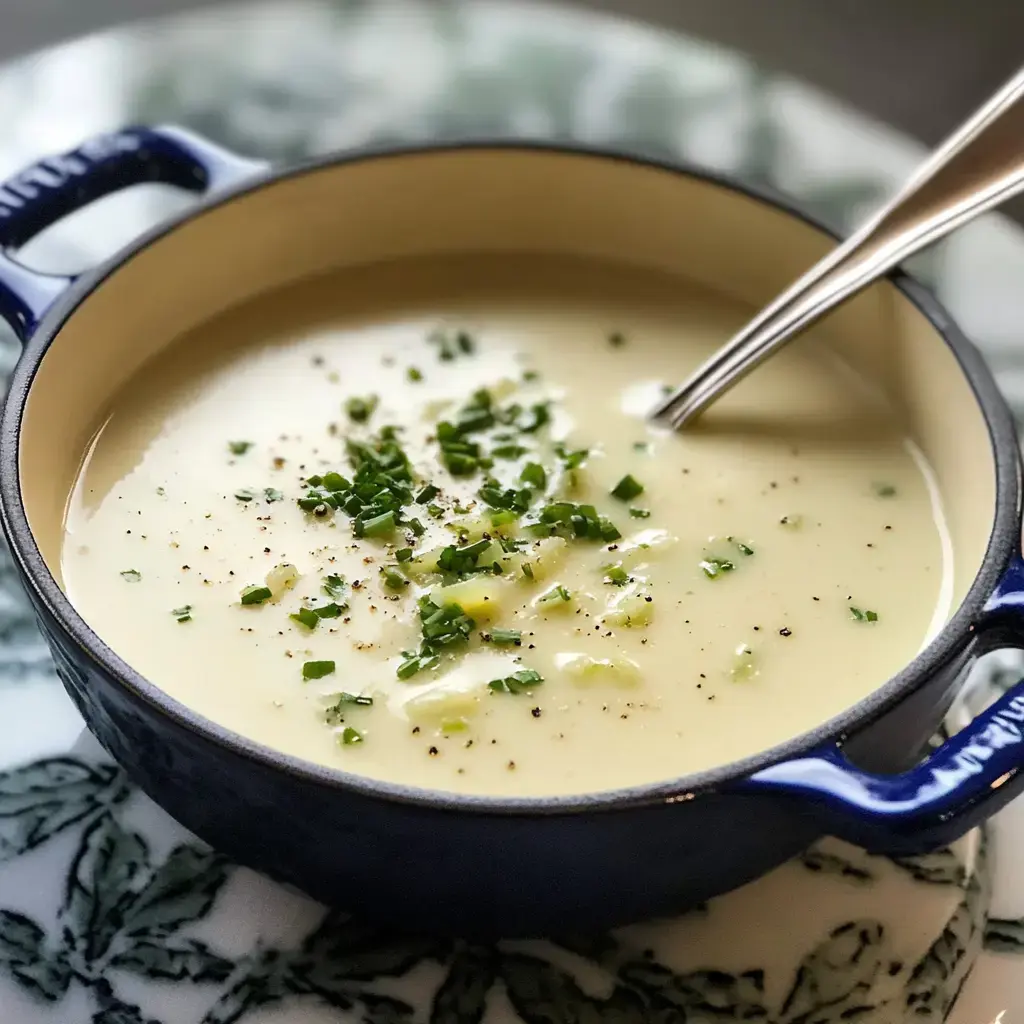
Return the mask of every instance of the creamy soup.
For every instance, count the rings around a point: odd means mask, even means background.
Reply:
[[[675,436],[644,419],[668,384],[679,382],[749,316],[749,310],[665,278],[606,265],[522,257],[390,264],[284,290],[224,315],[150,363],[117,397],[91,445],[68,505],[61,571],[68,596],[94,630],[133,667],[181,703],[237,732],[292,755],[372,777],[425,787],[488,794],[550,794],[601,790],[667,778],[744,757],[819,724],[869,694],[917,653],[950,612],[949,548],[929,468],[876,393],[811,336],[773,359],[726,398],[695,430]]]

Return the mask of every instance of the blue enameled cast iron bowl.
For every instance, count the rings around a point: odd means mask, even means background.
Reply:
[[[492,799],[418,790],[345,774],[275,753],[200,717],[147,682],[94,634],[67,600],[58,581],[61,513],[77,467],[111,394],[148,358],[184,331],[230,305],[291,280],[379,260],[437,252],[526,250],[611,257],[675,272],[757,304],[770,298],[829,248],[828,235],[779,203],[692,170],[612,154],[537,145],[467,144],[335,157],[277,175],[178,129],[129,129],[37,164],[0,186],[0,312],[26,344],[4,406],[0,444],[0,510],[5,533],[65,686],[98,739],[152,797],[194,832],[239,861],[359,913],[435,930],[513,936],[601,927],[679,910],[752,879],[828,832],[880,851],[912,852],[947,844],[1001,807],[1022,788],[1024,682],[916,764],[978,655],[1021,640],[1024,626],[1024,567],[1020,554],[1020,465],[1012,420],[979,356],[926,291],[904,277],[878,286],[833,319],[840,349],[878,374],[906,410],[941,484],[957,555],[955,615],[906,668],[854,707],[796,739],[741,762],[631,790],[565,797]],[[10,253],[49,225],[94,199],[141,182],[164,182],[210,196],[194,209],[148,234],[104,266],[76,278],[41,275],[17,263]]]

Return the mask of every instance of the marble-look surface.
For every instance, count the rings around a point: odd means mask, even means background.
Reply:
[[[668,1022],[754,1020],[796,1022],[941,1020],[974,967],[954,1012],[957,1022],[983,1024],[1004,1009],[1024,1013],[1024,966],[1006,955],[1023,937],[1024,888],[1013,857],[1024,813],[1012,808],[989,832],[929,858],[896,861],[829,844],[696,914],[596,938],[485,947],[401,936],[401,929],[366,928],[222,860],[191,839],[127,783],[87,735],[56,679],[7,560],[0,562],[0,985],[1,1024],[160,1024],[363,1021]],[[693,161],[787,193],[836,227],[848,228],[899,181],[919,155],[915,146],[792,81],[758,69],[741,55],[615,21],[511,3],[282,2],[88,38],[0,70],[0,176],[97,131],[137,122],[179,122],[247,153],[282,161],[369,142],[490,135],[573,139]],[[1024,413],[1024,347],[1017,341],[1024,304],[1024,238],[1018,228],[989,217],[927,256],[917,267],[984,351],[1015,407]],[[25,248],[25,262],[65,272],[89,266],[187,199],[148,187],[98,204]],[[8,370],[18,355],[12,336],[0,336],[1,365]],[[997,658],[994,684],[1004,682],[1018,658]]]

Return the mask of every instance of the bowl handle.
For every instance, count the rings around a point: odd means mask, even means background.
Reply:
[[[133,127],[90,139],[68,153],[44,158],[0,184],[0,317],[7,321],[23,341],[28,339],[49,307],[74,282],[74,277],[36,272],[15,261],[10,253],[65,216],[108,194],[142,183],[167,183],[202,195],[259,174],[267,168],[265,163],[243,158],[179,127]]]
[[[761,770],[740,784],[742,789],[789,795],[808,803],[830,833],[876,852],[899,854],[923,852],[947,845],[995,813],[1024,789],[1024,682],[1022,679],[914,768],[897,775],[871,774],[852,765],[837,745]],[[977,633],[1007,625],[1019,636],[1024,623],[1024,562],[1017,556],[993,593],[976,628]]]

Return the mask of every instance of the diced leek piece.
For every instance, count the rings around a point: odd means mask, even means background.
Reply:
[[[741,644],[735,649],[730,670],[730,675],[733,681],[742,682],[749,681],[759,674],[758,658],[748,644]]]
[[[267,586],[271,591],[275,601],[297,584],[301,574],[295,565],[288,563],[283,563],[275,566],[266,574],[265,581]]]
[[[440,546],[418,553],[401,565],[402,570],[412,579],[419,580],[426,576],[440,573],[437,561],[446,546]]]
[[[645,529],[620,540],[617,544],[613,554],[623,569],[629,571],[639,565],[659,558],[662,553],[677,543],[679,539],[663,529]]]
[[[638,584],[633,584],[611,598],[600,620],[603,625],[621,628],[643,628],[652,622],[654,603],[649,594]]]
[[[581,653],[561,654],[556,659],[556,667],[572,680],[574,684],[582,686],[607,684],[619,687],[633,687],[641,683],[642,679],[639,665],[630,659],[621,655],[600,659]]]
[[[568,543],[563,537],[549,537],[530,543],[517,552],[504,554],[500,564],[507,574],[516,576],[521,582],[540,582],[550,579],[558,570],[568,555]],[[529,565],[529,573],[523,570],[524,563]]]
[[[485,574],[479,574],[448,586],[435,586],[430,593],[431,600],[439,606],[458,604],[467,615],[478,622],[489,621],[500,615],[503,610],[509,588],[508,582],[497,576]]]
[[[417,695],[404,703],[404,708],[410,721],[438,726],[445,722],[469,719],[479,711],[486,692],[486,685],[482,683],[469,689],[451,689],[439,684]]]

